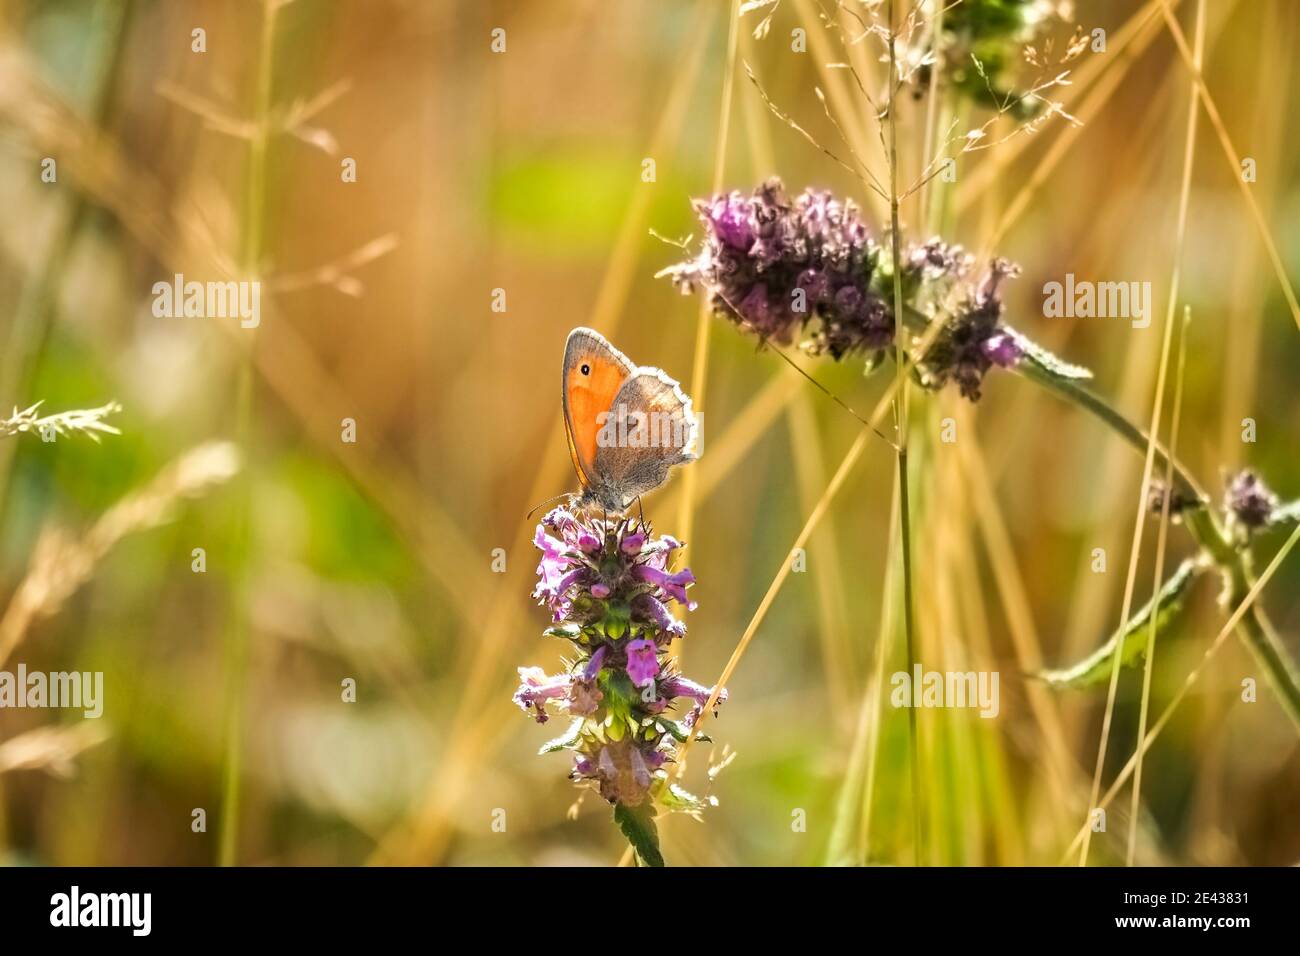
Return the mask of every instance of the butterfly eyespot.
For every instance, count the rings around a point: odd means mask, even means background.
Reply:
[[[586,375],[590,375],[590,366],[584,363],[580,368],[581,374]]]

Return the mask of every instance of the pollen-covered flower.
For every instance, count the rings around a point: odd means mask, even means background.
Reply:
[[[767,341],[785,345],[802,335],[804,351],[838,360],[850,355],[868,353],[873,366],[895,339],[894,279],[897,273],[904,309],[904,321],[918,333],[932,320],[943,319],[944,324],[916,369],[919,383],[935,390],[952,381],[967,399],[978,401],[984,376],[992,367],[1011,368],[1024,356],[1024,339],[1002,324],[1001,284],[1019,270],[1005,259],[994,259],[978,282],[968,279],[975,259],[961,248],[937,238],[902,246],[896,270],[889,243],[876,243],[853,202],[811,189],[789,202],[779,179],[770,179],[748,196],[734,192],[694,203],[705,230],[704,244],[696,258],[663,270],[685,293],[700,287],[709,296],[715,312]]]
[[[666,809],[697,812],[705,802],[667,784],[667,768],[679,741],[685,740],[713,690],[670,671],[667,650],[673,639],[685,636],[686,628],[669,609],[675,604],[692,611],[696,606],[687,593],[696,583],[689,568],[674,568],[676,554],[684,545],[669,535],[657,537],[633,518],[601,519],[561,507],[545,515],[533,539],[541,554],[535,598],[549,608],[556,623],[546,633],[570,641],[576,653],[562,674],[548,677],[539,667],[519,668],[521,683],[513,699],[540,723],[556,712],[571,718],[569,730],[543,747],[542,752],[569,750],[575,754],[571,778],[596,789],[612,805],[634,808],[654,803]],[[718,695],[718,704],[726,699],[725,690]]]

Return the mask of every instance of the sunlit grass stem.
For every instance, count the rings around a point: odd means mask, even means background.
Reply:
[[[237,862],[241,795],[243,743],[249,636],[250,585],[249,576],[252,494],[251,420],[253,412],[254,330],[249,330],[250,337],[239,359],[236,383],[236,439],[247,463],[238,488],[230,543],[235,577],[233,581],[225,653],[227,676],[225,711],[225,745],[222,766],[222,799],[218,835],[218,863],[227,867]],[[271,131],[275,23],[280,4],[275,0],[264,0],[261,33],[258,49],[254,117],[250,138],[241,229],[239,262],[246,280],[255,282],[260,275],[266,230],[267,156]]]
[[[912,537],[908,472],[908,386],[903,359],[908,333],[904,323],[898,322],[896,326],[895,363],[897,392],[894,405],[897,434],[897,466],[898,470],[903,597],[902,618],[906,652],[906,672],[913,675],[915,661],[911,541]],[[888,152],[894,311],[895,315],[903,315],[903,302],[899,211],[896,94],[899,82],[897,73],[895,11],[894,0],[889,1],[889,45]],[[915,707],[908,707],[913,816],[913,846],[914,862],[920,863],[923,842],[917,716]]]

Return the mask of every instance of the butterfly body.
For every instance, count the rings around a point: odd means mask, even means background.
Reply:
[[[576,507],[599,507],[608,512],[623,512],[635,498],[664,484],[672,467],[692,461],[697,457],[698,424],[689,397],[661,369],[637,366],[599,334],[587,328],[573,329],[566,342],[563,364],[563,409],[567,443],[581,487]]]

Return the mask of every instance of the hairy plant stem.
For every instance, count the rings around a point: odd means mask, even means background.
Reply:
[[[1229,612],[1243,601],[1255,581],[1250,549],[1238,546],[1217,520],[1210,506],[1210,497],[1176,458],[1171,460],[1163,446],[1155,443],[1156,461],[1171,467],[1176,490],[1193,502],[1181,512],[1183,524],[1206,556],[1221,572],[1225,584],[1221,600],[1225,612]],[[1256,603],[1235,628],[1239,636],[1251,650],[1277,693],[1281,705],[1295,725],[1300,729],[1300,677],[1262,608]],[[1015,369],[1021,376],[1051,391],[1067,401],[1091,413],[1138,451],[1145,454],[1149,439],[1143,430],[1131,422],[1099,396],[1075,381],[1059,378],[1031,363],[1022,362]]]

